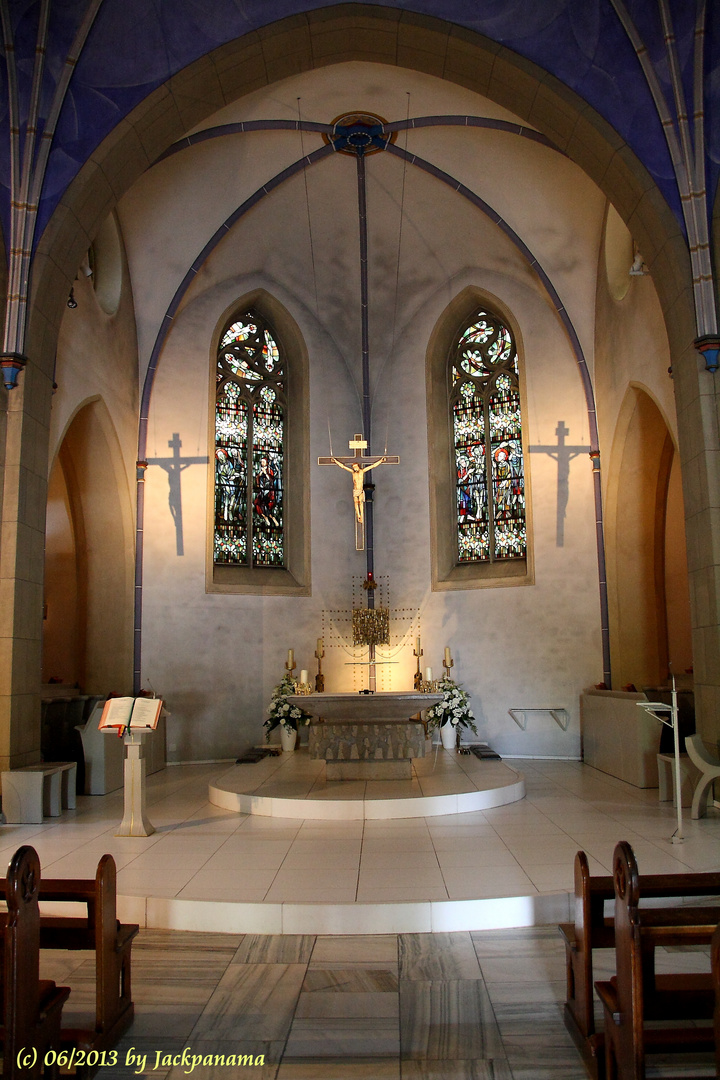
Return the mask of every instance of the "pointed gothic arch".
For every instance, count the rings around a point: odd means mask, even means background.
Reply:
[[[650,392],[638,383],[629,385],[620,409],[610,459],[607,504],[609,598],[613,669],[617,685],[660,685],[666,681],[670,668],[679,675],[692,665],[689,588],[684,530],[684,513],[678,452],[664,416]]]
[[[132,510],[118,437],[105,403],[98,396],[81,404],[68,424],[49,475],[46,551],[43,678],[58,677],[68,684],[79,683],[87,693],[127,693],[132,683],[132,615],[133,547]]]

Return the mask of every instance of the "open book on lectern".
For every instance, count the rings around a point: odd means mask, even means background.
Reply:
[[[118,735],[122,735],[127,729],[156,729],[163,706],[163,699],[140,697],[119,697],[110,699],[105,703],[98,726],[100,730],[116,730]]]

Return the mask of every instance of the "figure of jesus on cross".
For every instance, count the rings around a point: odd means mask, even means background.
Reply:
[[[353,456],[343,457],[330,456],[318,458],[318,465],[336,465],[350,473],[352,477],[356,532],[356,550],[364,550],[364,527],[365,519],[364,508],[365,504],[364,477],[367,472],[381,464],[399,464],[399,457],[385,454],[378,456],[364,456],[362,451],[367,448],[367,443],[359,432],[349,443],[349,448],[354,451]]]

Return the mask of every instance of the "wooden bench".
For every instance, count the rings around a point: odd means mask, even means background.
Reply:
[[[621,842],[616,846],[614,857],[615,912],[614,916],[616,973],[610,981],[597,982],[596,987],[604,1012],[605,1069],[607,1080],[645,1080],[645,1054],[697,1051],[713,1052],[716,1046],[712,1026],[697,1026],[696,1021],[713,1020],[715,997],[712,973],[655,975],[655,951],[658,946],[709,945],[715,932],[720,910],[717,906],[686,906],[659,909],[639,907],[640,880],[634,855],[628,842]]]
[[[604,1073],[604,1035],[595,1029],[594,1008],[593,949],[615,948],[614,919],[605,917],[605,902],[614,900],[615,894],[612,876],[590,876],[587,857],[582,850],[576,854],[574,867],[575,922],[560,925],[559,929],[565,940],[566,954],[567,998],[563,1013],[566,1025],[592,1074],[602,1077]],[[644,898],[673,900],[677,898],[720,895],[720,873],[692,873],[680,875],[641,875],[640,892]]]
[[[716,1070],[719,1077],[720,1075],[720,923],[713,934],[711,946],[711,963],[715,992],[715,1012],[714,1021],[716,1056]]]
[[[77,762],[48,762],[2,772],[2,808],[7,822],[13,824],[42,824],[44,816],[59,817],[63,808],[75,809],[76,805],[76,784]]]
[[[134,1008],[131,995],[131,945],[139,929],[137,924],[120,924],[116,916],[116,866],[112,855],[106,854],[100,859],[95,879],[46,879],[40,884],[39,902],[83,903],[86,907],[86,915],[70,916],[40,915],[40,947],[52,949],[91,950],[95,951],[96,981],[95,1027],[91,1030],[65,1028],[62,1032],[63,1042],[87,1050],[103,1050],[113,1047],[134,1019]],[[7,882],[0,880],[0,895],[7,894]]]
[[[47,1051],[59,1051],[62,1009],[70,993],[69,987],[57,987],[54,982],[39,980],[40,918],[38,904],[38,892],[40,881],[40,863],[34,848],[25,846],[18,849],[9,864],[5,893],[8,911],[3,921],[2,937],[3,949],[2,966],[2,1025],[0,1032],[3,1048],[3,1080],[40,1077],[43,1072],[43,1062]],[[57,1068],[52,1062],[44,1071],[44,1076],[57,1076]]]

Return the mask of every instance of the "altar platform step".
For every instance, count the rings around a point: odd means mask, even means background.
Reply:
[[[471,813],[513,803],[525,797],[525,787],[523,775],[500,760],[486,760],[433,747],[425,757],[413,760],[413,777],[409,780],[326,780],[324,761],[309,758],[306,748],[251,764],[238,764],[209,785],[209,802],[226,810],[268,817],[322,821],[353,820],[387,820]]]

